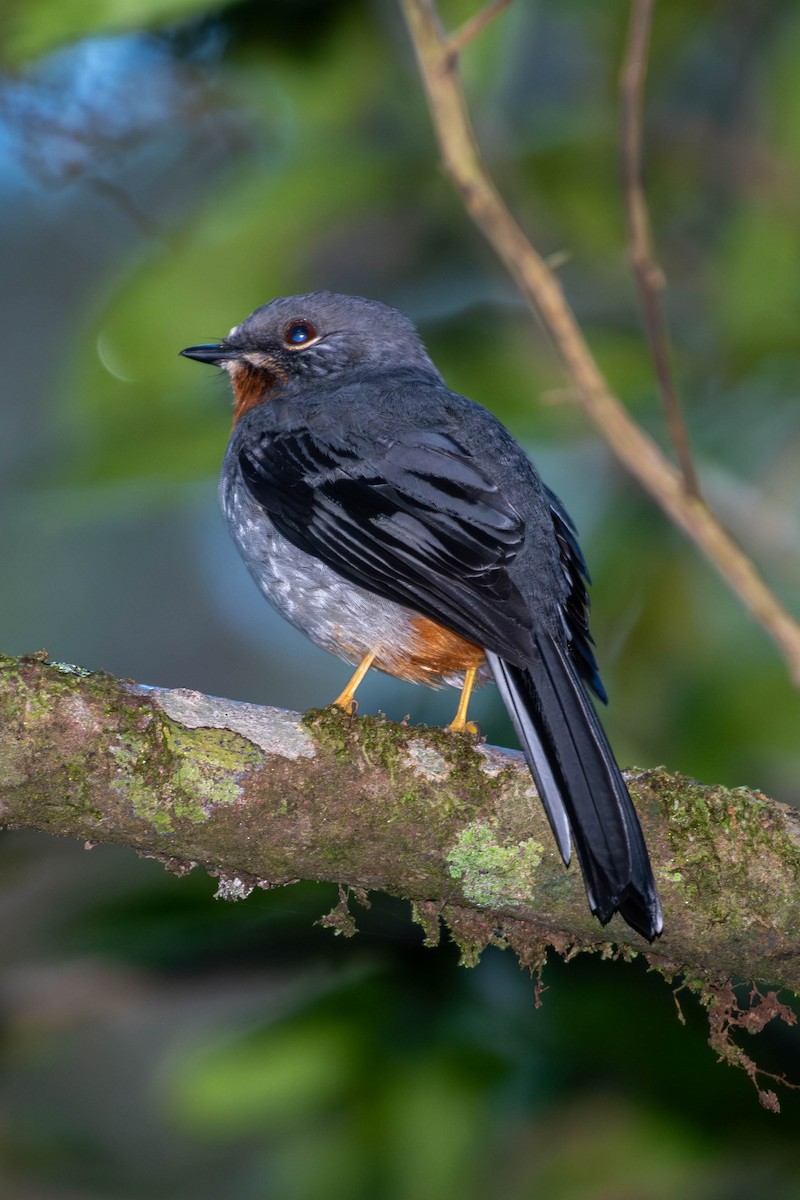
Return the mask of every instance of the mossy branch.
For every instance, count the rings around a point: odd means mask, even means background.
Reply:
[[[628,780],[644,827],[665,909],[665,934],[650,948],[617,917],[604,931],[589,914],[578,867],[563,868],[521,755],[433,729],[404,726],[374,717],[349,718],[336,709],[299,714],[210,698],[194,692],[148,689],[33,657],[0,660],[0,819],[7,828],[28,828],[98,842],[115,842],[161,859],[179,873],[198,864],[221,877],[221,893],[232,898],[300,879],[332,881],[356,890],[377,889],[409,900],[432,941],[442,918],[469,957],[491,942],[510,945],[524,965],[536,967],[550,944],[561,951],[639,952],[667,976],[683,973],[698,987],[733,976],[765,980],[800,992],[800,823],[793,811],[750,790],[704,786],[661,769],[628,772]]]

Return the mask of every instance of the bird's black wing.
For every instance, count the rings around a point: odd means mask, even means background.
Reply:
[[[545,487],[555,534],[558,543],[560,560],[567,586],[566,596],[561,606],[563,624],[572,660],[580,676],[589,686],[603,703],[607,703],[607,695],[599,674],[593,650],[594,642],[589,629],[589,612],[590,604],[587,586],[590,582],[589,572],[578,541],[575,526],[560,500],[549,488]]]
[[[487,473],[450,435],[418,429],[381,444],[373,437],[364,451],[351,433],[347,438],[302,427],[266,437],[239,450],[239,465],[247,488],[288,541],[325,562],[343,577],[383,597],[412,608],[478,644],[516,662],[523,661],[529,640],[530,613],[507,571],[524,538],[524,522]]]
[[[605,923],[615,910],[651,941],[661,930],[661,912],[642,833],[626,787],[581,680],[602,694],[589,638],[585,564],[568,516],[552,493],[543,498],[543,518],[549,511],[565,578],[561,608],[564,632],[549,627],[519,592],[508,570],[524,541],[524,521],[483,468],[451,436],[418,429],[392,441],[373,437],[364,449],[352,434],[345,439],[328,430],[324,437],[304,427],[264,438],[239,450],[239,463],[247,488],[288,541],[325,562],[347,580],[434,619],[483,647],[520,739],[565,862],[570,860],[570,835],[574,835],[592,909]]]

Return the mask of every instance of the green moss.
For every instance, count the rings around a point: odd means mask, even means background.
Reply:
[[[70,745],[70,726],[75,725],[77,753],[60,765],[47,814],[58,827],[60,808],[64,809],[67,825],[76,806],[90,816],[88,806],[98,773],[123,798],[127,808],[161,834],[173,834],[179,821],[205,822],[213,805],[231,805],[242,795],[241,776],[264,761],[264,752],[240,734],[214,728],[188,730],[154,709],[119,680],[99,672],[89,674],[75,667],[47,662],[40,654],[17,660],[0,659],[0,669],[6,684],[0,722],[0,762],[7,776],[22,785],[26,777],[25,757],[17,748],[17,728],[41,726],[42,752],[47,752],[47,721],[57,715],[66,745]],[[95,732],[97,747],[86,753],[82,732],[86,727]]]
[[[13,692],[8,693],[6,704],[10,705],[3,715],[9,719],[17,718],[28,724],[50,717],[55,695],[71,691],[69,684],[45,690],[28,682],[22,670],[4,665],[4,674],[6,682],[13,686]]]
[[[213,804],[232,804],[240,798],[242,790],[238,777],[244,772],[263,763],[264,755],[260,749],[242,736],[231,731],[208,728],[188,730],[169,723],[164,727],[164,737],[167,748],[182,760],[175,770],[173,779],[186,798],[175,802],[175,814],[199,824],[208,818],[207,806]]]
[[[508,845],[498,843],[494,832],[489,824],[478,820],[462,829],[455,845],[447,856],[448,867],[452,877],[460,881],[464,896],[470,901],[483,907],[497,908],[524,904],[530,899],[536,885],[536,876],[544,851],[543,845],[533,839]]]
[[[668,820],[670,869],[661,874],[690,905],[697,899],[708,919],[743,929],[756,925],[783,927],[796,919],[791,915],[798,905],[797,881],[800,876],[800,853],[796,842],[782,824],[782,819],[759,793],[743,788],[707,787],[681,777],[673,779],[665,772],[650,772],[641,777],[646,787],[649,782]]]
[[[135,814],[150,823],[157,832],[164,834],[173,833],[175,820],[187,820],[196,825],[208,820],[211,806],[233,804],[241,797],[242,789],[239,779],[241,774],[263,762],[263,752],[244,737],[231,731],[206,728],[187,730],[162,717],[160,743],[145,747],[139,738],[117,737],[109,751],[119,767],[113,786],[125,796]],[[171,797],[171,803],[165,803],[165,797]]]
[[[484,760],[475,752],[475,740],[470,734],[454,734],[435,727],[399,725],[383,717],[352,716],[331,705],[328,709],[312,709],[303,716],[302,723],[313,735],[322,751],[333,755],[337,761],[361,761],[370,767],[379,766],[389,774],[390,783],[402,786],[401,801],[406,806],[424,803],[429,807],[433,804],[446,817],[457,811],[486,805],[488,795],[507,781],[486,776]],[[417,744],[421,740],[435,758],[440,770],[436,775],[427,776],[419,770],[419,757],[409,752],[409,741]],[[442,787],[441,779],[446,779],[448,786]]]
[[[331,704],[328,708],[309,710],[301,719],[301,724],[311,732],[321,749],[332,754],[338,759],[360,756],[370,766],[379,761],[384,768],[390,770],[398,763],[406,736],[406,730],[382,717],[351,715]]]
[[[438,906],[434,903],[429,901],[418,901],[411,904],[412,919],[422,930],[425,936],[423,944],[427,947],[432,948],[438,946],[440,942],[440,915]]]
[[[158,833],[165,834],[173,833],[174,829],[171,812],[165,807],[161,788],[149,784],[144,777],[141,744],[137,741],[118,738],[109,748],[111,755],[119,768],[111,785],[127,801],[135,815],[148,822]]]

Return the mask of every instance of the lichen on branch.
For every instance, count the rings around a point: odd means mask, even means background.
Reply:
[[[96,842],[117,842],[184,867],[197,863],[238,887],[273,886],[300,879],[329,881],[350,889],[377,889],[408,900],[427,913],[454,914],[462,930],[469,913],[477,948],[505,934],[522,961],[533,962],[544,943],[598,951],[612,944],[640,953],[666,974],[684,972],[697,979],[754,978],[800,991],[800,825],[796,813],[752,790],[707,786],[660,769],[628,771],[627,779],[644,828],[665,910],[665,934],[651,948],[616,917],[604,930],[589,914],[579,869],[563,867],[522,755],[485,746],[471,737],[328,710],[299,714],[206,697],[198,693],[144,688],[33,657],[0,660],[0,819],[7,828],[31,828]]]

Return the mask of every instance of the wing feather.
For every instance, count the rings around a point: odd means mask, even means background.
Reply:
[[[344,453],[331,436],[323,439],[307,427],[283,432],[241,449],[238,460],[246,486],[288,541],[325,562],[345,578],[385,598],[413,608],[479,644],[518,661],[527,647],[530,618],[527,606],[507,571],[524,540],[524,521],[482,467],[453,439],[441,433],[417,430],[381,447],[376,455],[374,441],[363,455],[354,453],[352,436]]]

